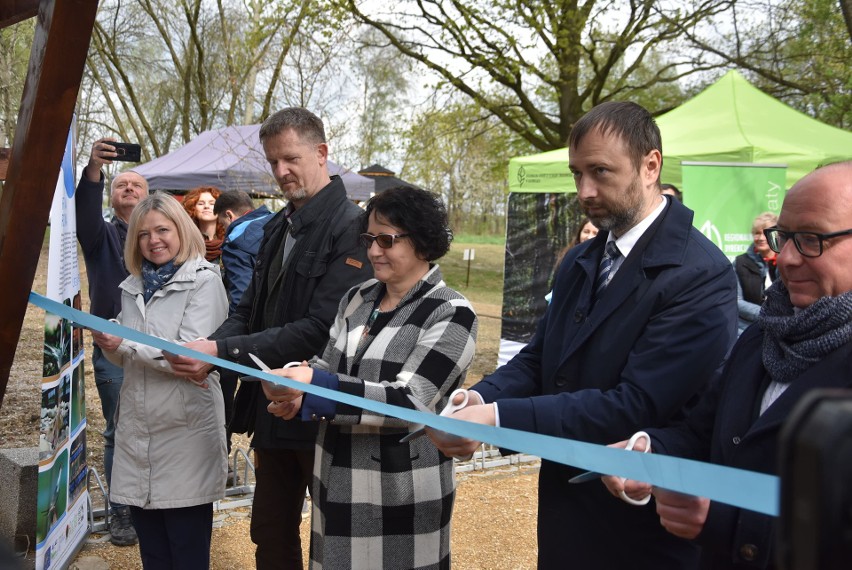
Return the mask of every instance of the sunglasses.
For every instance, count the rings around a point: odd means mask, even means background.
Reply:
[[[396,239],[406,237],[410,234],[388,234],[382,233],[375,235],[368,233],[362,233],[360,236],[360,241],[365,248],[369,249],[374,242],[378,243],[379,247],[383,249],[387,249],[392,248],[396,240]]]

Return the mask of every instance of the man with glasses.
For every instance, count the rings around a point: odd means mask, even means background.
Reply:
[[[187,343],[186,347],[255,368],[249,354],[255,354],[272,368],[281,368],[288,362],[307,360],[324,348],[340,300],[351,287],[372,277],[372,270],[359,239],[360,208],[348,200],[340,177],[330,177],[327,168],[328,147],[322,121],[312,113],[302,108],[287,108],[272,115],[263,123],[259,134],[266,158],[288,205],[266,224],[252,279],[233,315],[208,339]],[[267,411],[268,402],[256,381],[242,384],[236,398],[232,424],[248,422],[244,429],[254,433],[256,484],[251,521],[251,539],[257,545],[256,562],[258,570],[303,568],[300,537],[301,509],[312,473],[317,424],[277,419]],[[177,374],[192,379],[205,377],[211,366],[192,358],[167,356]]]
[[[776,226],[763,230],[772,250],[776,252],[780,277],[769,289],[758,320],[741,335],[725,367],[721,381],[708,391],[684,424],[664,429],[649,429],[652,451],[774,475],[777,468],[777,441],[782,424],[798,401],[813,388],[852,388],[852,204],[852,160],[821,167],[795,184],[786,197]],[[674,535],[695,540],[703,546],[704,567],[721,568],[737,567],[766,568],[774,564],[773,541],[775,518],[697,497],[653,488],[661,524]],[[637,500],[652,491],[647,484],[607,476],[604,481],[613,495],[625,488],[627,495]]]

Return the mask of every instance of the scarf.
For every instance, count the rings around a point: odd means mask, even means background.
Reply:
[[[205,240],[206,253],[205,254],[205,259],[210,262],[214,262],[221,257],[222,251],[222,247],[224,239],[220,238],[216,239]]]
[[[143,283],[143,296],[146,304],[149,301],[155,292],[163,287],[174,275],[179,267],[172,260],[158,267],[149,261],[143,260],[141,275]]]
[[[763,364],[773,381],[784,384],[790,383],[811,366],[829,354],[852,340],[852,290],[835,297],[823,297],[804,309],[795,312],[784,283],[778,278],[766,292],[766,297],[757,321],[765,333],[762,350]]]

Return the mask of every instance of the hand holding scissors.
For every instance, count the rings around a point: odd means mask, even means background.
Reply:
[[[300,397],[303,392],[287,387],[275,384],[271,382],[261,379],[262,388],[267,399],[275,403],[281,403],[294,400]],[[249,356],[260,369],[266,372],[284,377],[293,378],[292,376],[288,374],[281,374],[280,370],[306,365],[306,363],[294,361],[286,364],[277,371],[273,370],[254,354],[249,353]],[[244,381],[252,380],[256,380],[256,378],[243,378]],[[305,381],[300,378],[294,378],[295,379],[299,381]],[[312,375],[312,369],[308,368],[308,370]],[[309,380],[304,383],[311,383]]]
[[[594,472],[585,472],[569,480],[569,483],[580,483],[597,479],[602,477],[604,483],[611,492],[629,504],[637,506],[643,506],[649,503],[651,496],[649,485],[647,491],[641,499],[634,499],[626,494],[624,486],[626,479],[622,477],[612,476],[604,476],[603,474]],[[651,440],[649,435],[643,431],[638,431],[627,442],[623,449],[627,451],[632,451],[640,440],[644,440],[644,448],[635,450],[646,454],[651,451]],[[631,490],[634,495],[636,490]]]
[[[470,401],[469,392],[465,389],[456,389],[450,395],[446,406],[439,415],[446,417],[451,415],[457,411],[466,407]],[[409,433],[400,440],[401,443],[411,441],[425,434],[425,426],[421,425],[419,428]],[[414,397],[409,396],[409,398],[418,410],[427,413],[434,413]],[[462,399],[455,403],[456,395],[461,395]]]

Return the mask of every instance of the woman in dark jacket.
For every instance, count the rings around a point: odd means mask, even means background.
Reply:
[[[753,242],[746,252],[735,258],[734,265],[738,280],[738,327],[740,335],[751,323],[756,320],[765,297],[765,291],[778,275],[775,264],[775,253],[770,249],[763,233],[764,229],[774,226],[777,221],[777,215],[769,212],[764,212],[756,217],[752,226]]]

